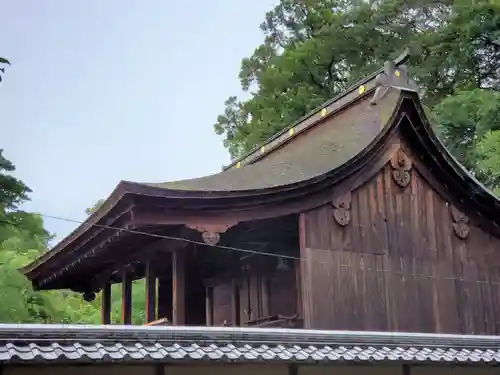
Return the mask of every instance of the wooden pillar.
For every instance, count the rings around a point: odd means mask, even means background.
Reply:
[[[106,283],[103,288],[102,290],[101,309],[101,324],[110,324],[111,322],[111,285],[110,283]]]
[[[297,294],[296,298],[297,306],[296,305],[297,314],[302,317],[303,315],[302,294],[302,289],[301,268],[301,261],[300,259],[296,259],[295,261],[294,259],[295,281]]]
[[[206,312],[205,314],[206,318],[206,325],[211,327],[214,323],[213,308],[213,304],[214,290],[213,286],[208,286],[205,288],[206,292],[206,300],[205,298]]]
[[[153,261],[149,261],[146,265],[145,282],[145,317],[146,323],[156,320],[156,277],[152,262]]]
[[[185,325],[185,259],[184,252],[180,251],[174,251],[172,259],[172,319],[174,325]]]
[[[232,325],[235,326],[239,326],[241,325],[240,316],[241,318],[240,307],[240,297],[238,281],[234,278],[231,283],[231,303],[232,321]]]
[[[122,323],[127,325],[131,323],[132,313],[131,308],[132,310],[132,281],[125,270],[122,274]]]
[[[300,255],[300,269],[299,273],[300,277],[300,282],[297,283],[297,288],[299,288],[300,297],[298,299],[301,305],[301,309],[303,320],[303,328],[312,328],[312,304],[313,302],[311,297],[313,289],[311,282],[311,279],[314,272],[311,262],[311,255],[306,242],[306,227],[305,214],[301,213],[299,217],[299,233]]]
[[[158,277],[158,319],[162,319],[167,318],[171,323],[172,319],[172,281],[171,272],[168,272],[168,274],[163,274]]]

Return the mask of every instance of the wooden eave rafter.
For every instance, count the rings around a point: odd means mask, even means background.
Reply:
[[[68,246],[73,245],[72,253],[77,252],[80,248],[84,248],[90,243],[97,242],[93,245],[93,249],[97,249],[107,242],[115,238],[123,232],[115,232],[107,234],[110,230],[108,228],[119,226],[120,221],[130,222],[133,219],[132,210],[134,206],[126,197],[122,197],[121,201],[113,202],[113,194],[103,205],[100,210],[91,215],[85,222],[80,225],[69,235],[60,242],[53,248],[44,254],[35,261],[20,270],[30,279],[36,275],[37,269],[40,265],[50,263],[55,257],[59,258],[58,254]],[[120,205],[124,208],[119,210]],[[113,210],[118,211],[113,214]]]

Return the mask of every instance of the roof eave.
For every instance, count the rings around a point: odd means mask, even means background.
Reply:
[[[500,198],[498,197],[473,176],[449,151],[444,145],[435,132],[425,112],[418,95],[412,92],[403,92],[405,96],[413,101],[420,125],[413,123],[413,131],[417,134],[418,140],[433,159],[441,163],[449,168],[456,183],[465,187],[469,194],[470,199],[480,208],[479,212],[484,211],[486,207],[490,213],[490,217],[496,217],[500,218]],[[477,202],[476,196],[482,197],[488,204],[484,205]],[[494,223],[498,230],[500,234],[500,227]],[[495,211],[493,215],[491,210]],[[464,181],[468,183],[463,184]]]
[[[100,220],[104,218],[109,211],[113,209],[116,205],[128,192],[130,183],[122,180],[115,188],[109,196],[98,209],[91,214],[86,220],[77,226],[74,230],[51,249],[46,252],[34,261],[25,266],[18,269],[18,271],[25,275],[33,284],[35,282],[33,275],[38,268],[44,264],[50,259],[57,255],[61,252],[77,238],[87,232],[91,228],[97,224]]]
[[[108,212],[120,201],[125,194],[140,196],[148,196],[154,199],[174,199],[199,201],[206,205],[206,200],[212,200],[218,207],[245,209],[249,209],[257,204],[251,199],[258,197],[258,207],[262,206],[266,199],[271,200],[276,204],[278,196],[282,201],[294,196],[304,196],[309,191],[316,191],[327,185],[333,184],[357,172],[373,155],[383,139],[397,123],[397,117],[402,100],[402,97],[398,102],[379,135],[364,149],[342,165],[320,176],[286,185],[253,190],[223,191],[194,191],[174,190],[143,185],[138,183],[123,181],[118,185],[110,196],[96,212],[51,250],[20,270],[32,283],[34,288],[38,288],[37,284],[38,280],[43,273],[36,273],[50,259],[66,251],[73,241],[83,234],[97,222],[105,217]],[[241,202],[245,203],[243,207]]]

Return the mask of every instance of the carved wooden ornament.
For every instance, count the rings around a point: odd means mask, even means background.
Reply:
[[[470,231],[468,223],[469,223],[469,218],[455,207],[452,205],[450,205],[450,211],[453,223],[453,228],[456,235],[461,239],[466,239]]]
[[[202,236],[203,241],[207,244],[213,246],[217,244],[220,240],[220,234],[225,233],[228,229],[237,224],[235,221],[231,223],[221,223],[199,224],[200,223],[192,224],[186,224],[187,227],[194,229],[200,232]]]
[[[403,188],[407,186],[411,182],[411,177],[410,173],[412,166],[412,162],[404,152],[400,149],[391,157],[391,165],[393,169],[392,175],[394,180],[399,186]]]
[[[340,226],[344,226],[348,225],[351,219],[351,215],[350,211],[351,207],[351,193],[349,192],[344,195],[335,199],[332,201],[333,211],[333,216],[335,220]]]

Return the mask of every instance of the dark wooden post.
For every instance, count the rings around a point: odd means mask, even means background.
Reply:
[[[172,319],[172,289],[173,291],[171,272],[167,274],[163,274],[158,277],[158,319],[167,318],[171,323]]]
[[[206,325],[211,327],[214,323],[213,314],[213,299],[214,291],[213,286],[206,286],[205,291],[206,289],[206,296],[205,294],[206,300],[206,304],[205,302],[206,308],[206,315],[205,313],[206,319]]]
[[[311,312],[312,304],[311,295],[313,287],[312,288],[311,280],[313,267],[311,267],[310,254],[307,248],[306,239],[306,225],[304,212],[299,215],[299,240],[300,250],[299,273],[300,279],[297,283],[297,288],[299,288],[299,295],[298,299],[301,306],[298,310],[302,313],[303,323],[303,328],[311,328],[312,322],[312,316]]]
[[[185,325],[185,259],[184,252],[180,251],[173,252],[172,265],[172,319],[174,325]]]
[[[240,316],[241,318],[240,307],[240,293],[239,295],[240,290],[237,279],[233,279],[231,285],[231,303],[232,321],[232,325],[235,326],[239,326],[241,325]]]
[[[152,261],[148,261],[146,266],[145,285],[146,289],[145,294],[145,315],[146,323],[152,322],[152,321],[156,320],[156,277],[154,269],[152,263]]]
[[[110,283],[106,283],[103,288],[102,290],[101,309],[101,324],[110,324],[111,322],[111,285]]]
[[[132,306],[132,281],[125,270],[122,274],[122,320],[123,324],[131,324],[132,312],[131,310]]]
[[[303,315],[302,294],[302,290],[301,269],[301,260],[297,258],[294,262],[295,277],[297,294],[296,300],[297,302],[297,314],[302,317]]]

